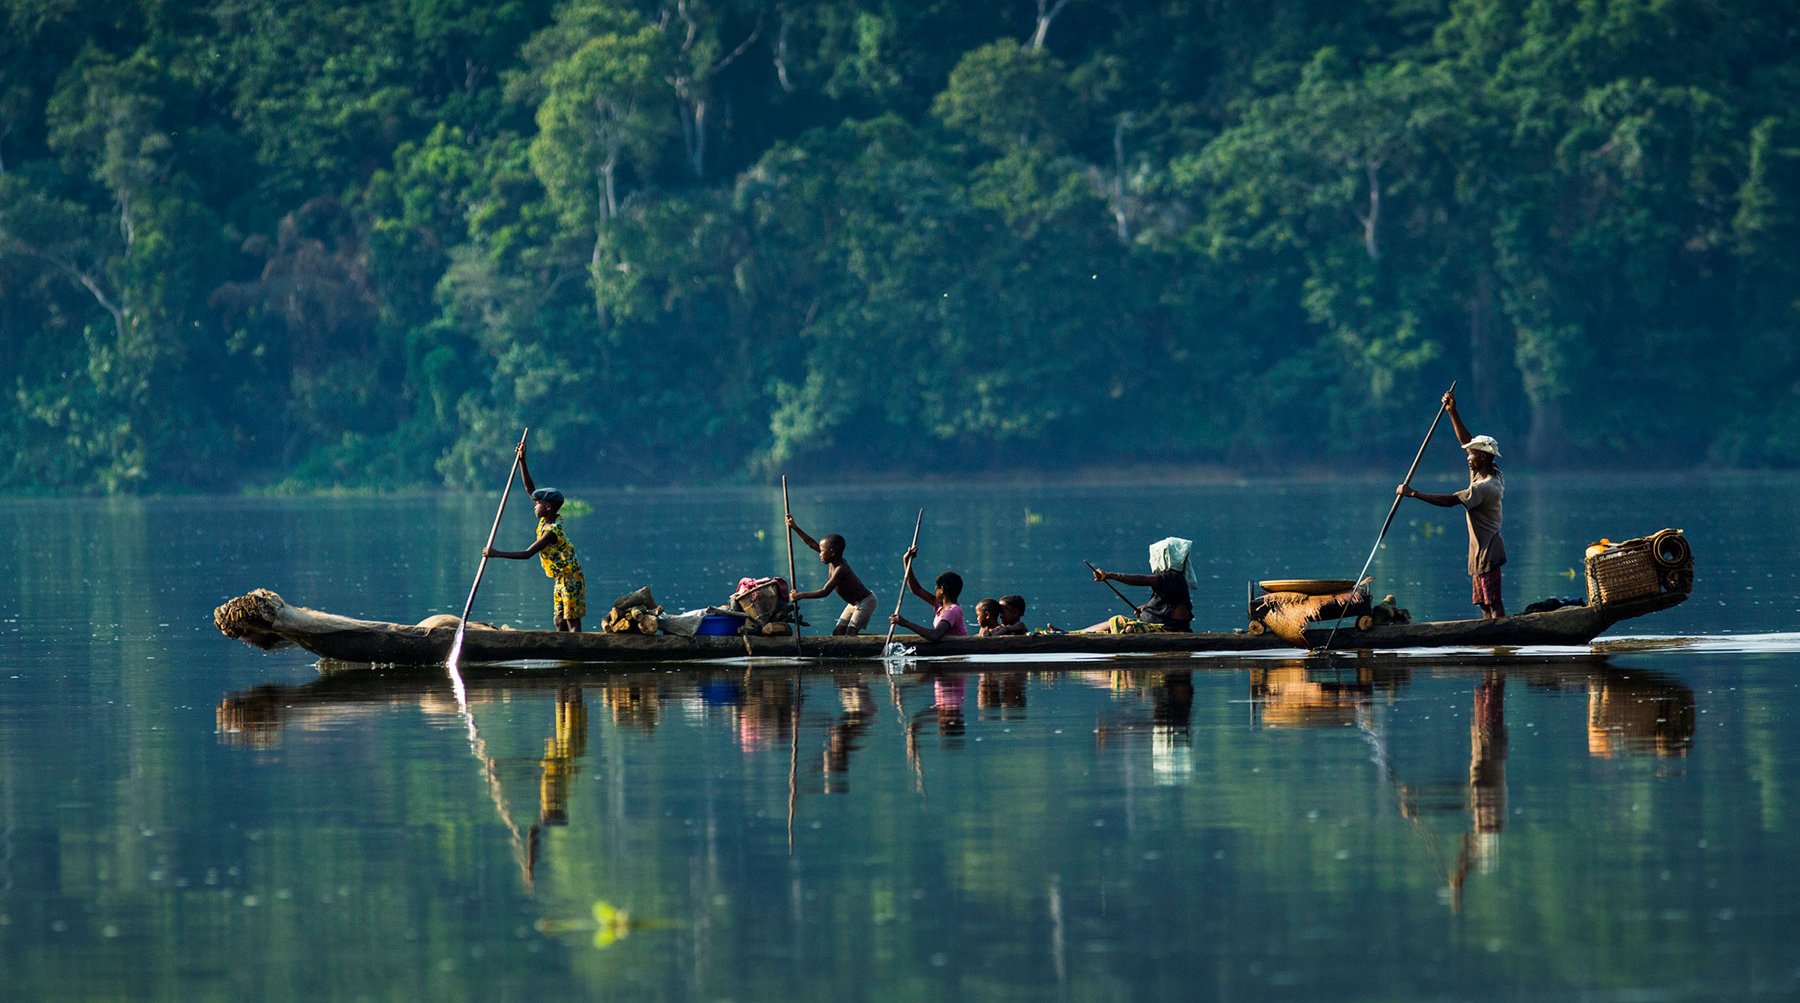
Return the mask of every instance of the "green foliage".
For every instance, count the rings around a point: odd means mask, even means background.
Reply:
[[[933,113],[951,128],[998,152],[1017,146],[1041,146],[1052,151],[1062,147],[1081,130],[1079,97],[1072,86],[1068,71],[1048,52],[1026,48],[1010,40],[1001,40],[971,51],[951,72],[946,89],[934,100]]]
[[[661,56],[659,32],[651,25],[619,33],[606,33],[586,40],[567,57],[544,69],[544,96],[536,115],[538,134],[531,144],[531,164],[550,198],[571,228],[601,230],[618,213],[620,170],[631,167],[642,177],[650,174],[671,124],[658,106],[669,70]]]
[[[1800,236],[1800,66],[1786,44],[1788,4],[1753,0],[1729,12],[1698,0],[1518,4],[1494,0],[1061,5],[1043,26],[1029,4],[599,0],[255,0],[202,6],[18,0],[0,12],[0,425],[15,443],[0,489],[126,491],[482,484],[527,424],[568,483],[758,478],[796,467],[872,472],[1055,469],[1079,462],[1281,464],[1298,449],[1325,464],[1402,451],[1419,404],[1457,377],[1471,418],[1528,461],[1793,466],[1800,453],[1800,305],[1789,259]]]

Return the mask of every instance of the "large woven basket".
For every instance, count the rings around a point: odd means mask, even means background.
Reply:
[[[1649,539],[1638,539],[1625,542],[1586,559],[1586,576],[1588,588],[1588,602],[1590,606],[1611,604],[1656,594],[1660,591],[1660,574]]]

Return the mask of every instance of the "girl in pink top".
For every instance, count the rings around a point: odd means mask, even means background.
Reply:
[[[890,624],[909,629],[925,640],[934,642],[950,636],[967,636],[968,632],[963,611],[958,602],[963,586],[962,578],[953,571],[945,571],[936,578],[934,592],[925,591],[912,572],[912,562],[916,554],[916,547],[908,549],[903,558],[906,568],[906,585],[913,593],[933,606],[935,612],[933,625],[927,628],[906,619],[898,614],[890,615]]]

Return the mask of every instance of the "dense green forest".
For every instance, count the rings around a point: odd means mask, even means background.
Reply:
[[[1220,464],[1251,471],[1402,463],[1452,378],[1471,422],[1535,465],[1797,466],[1800,446],[1800,17],[1790,0],[668,0],[0,0],[0,428],[14,447],[0,464],[0,489],[115,492],[489,484],[526,424],[557,481],[638,484],[764,478],[779,470],[940,473],[1151,464]]]

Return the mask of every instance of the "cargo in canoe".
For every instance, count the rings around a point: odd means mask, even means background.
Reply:
[[[266,650],[296,646],[330,662],[381,665],[443,664],[455,635],[454,625],[410,625],[357,619],[289,604],[275,593],[261,588],[219,606],[214,621],[224,634]],[[672,663],[757,657],[793,659],[796,651],[793,636],[700,636],[582,633],[492,628],[470,623],[460,657],[464,664],[546,661],[576,663]],[[1524,614],[1498,619],[1380,624],[1363,629],[1347,626],[1339,630],[1333,644],[1339,650],[1586,645],[1616,623],[1677,605],[1687,598],[1687,591],[1665,590],[1631,599]],[[1275,635],[1234,630],[1190,633],[1104,634],[1056,633],[1017,637],[957,637],[930,643],[907,637],[920,656],[1119,656],[1295,650]],[[809,660],[880,660],[885,636],[878,634],[853,637],[803,636],[799,652]],[[1310,645],[1322,648],[1330,631],[1322,627],[1305,632]]]

